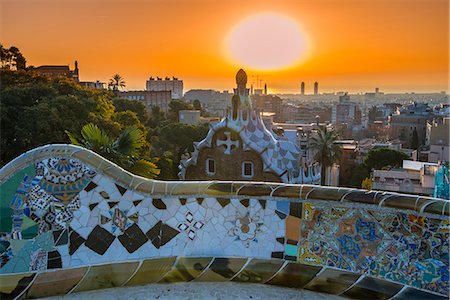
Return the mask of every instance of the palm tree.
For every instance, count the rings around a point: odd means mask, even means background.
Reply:
[[[121,89],[125,88],[125,82],[123,78],[118,74],[116,74],[109,80],[108,87],[114,91],[117,91]]]
[[[334,142],[338,139],[337,133],[333,130],[328,130],[326,126],[319,126],[319,129],[316,134],[312,137],[310,143],[310,149],[315,151],[314,159],[321,164],[321,185],[325,185],[325,175],[327,167],[333,166],[331,165],[338,160],[341,154],[341,147]]]
[[[145,141],[142,131],[134,127],[127,128],[115,139],[112,138],[95,124],[89,123],[81,128],[81,133],[82,139],[75,137],[71,132],[65,131],[69,138],[72,144],[82,146],[95,152],[112,161],[131,172],[144,177],[150,178],[154,178],[161,172],[155,164],[158,159],[147,160],[141,157],[139,152]]]

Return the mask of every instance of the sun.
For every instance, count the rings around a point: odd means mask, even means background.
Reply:
[[[244,67],[256,70],[274,70],[283,69],[296,66],[306,59],[308,52],[308,44],[307,37],[299,23],[287,16],[281,14],[269,13],[261,13],[251,16],[245,19],[235,26],[229,33],[226,39],[226,54],[228,58]]]

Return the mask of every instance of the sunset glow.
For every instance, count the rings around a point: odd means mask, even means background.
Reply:
[[[356,1],[352,0],[280,1],[259,0],[193,1],[170,0],[166,1],[129,1],[119,0],[106,3],[102,0],[91,1],[23,0],[2,0],[0,28],[4,46],[17,46],[27,59],[27,64],[35,66],[57,64],[73,66],[75,59],[79,62],[81,80],[106,81],[117,72],[125,78],[128,89],[143,89],[149,76],[175,76],[184,79],[185,91],[194,88],[231,89],[234,83],[232,79],[237,69],[246,66],[250,77],[259,73],[269,87],[282,92],[298,92],[300,82],[305,80],[307,93],[312,91],[312,84],[319,80],[322,91],[335,91],[366,92],[378,87],[383,91],[437,91],[448,90],[449,42],[449,4],[447,0],[412,1],[396,0],[386,1],[372,0]],[[288,24],[296,24],[289,35],[274,35],[276,31],[261,23],[247,38],[242,38],[243,30],[239,25],[262,13],[279,16]],[[260,61],[272,51],[279,51],[288,42],[293,42],[297,50],[270,58],[266,63]],[[250,58],[255,45],[267,51]],[[271,39],[277,41],[269,47],[264,47]]]
[[[295,66],[300,60],[305,58],[307,49],[307,43],[304,32],[303,34],[298,23],[286,16],[270,13],[264,13],[248,17],[233,28],[226,40],[228,54],[237,64],[257,70],[275,70]]]

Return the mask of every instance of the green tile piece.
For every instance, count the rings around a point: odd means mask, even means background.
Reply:
[[[27,176],[34,178],[36,173],[35,168],[33,163],[27,167],[20,171],[19,171],[5,182],[0,185],[0,232],[11,232],[12,226],[12,222],[11,217],[12,209],[10,208],[11,202],[14,196],[19,185],[22,181],[26,174]]]
[[[158,281],[169,271],[170,271],[174,264],[177,257],[167,257],[169,258],[153,259],[145,260],[142,264],[139,269],[136,273],[126,284],[126,286],[141,285],[150,283],[154,283]]]
[[[276,260],[252,259],[246,266],[233,280],[239,282],[264,283],[272,277],[281,267],[284,261],[280,260]]]
[[[274,276],[271,280],[267,282],[268,284],[288,287],[297,288],[303,288],[307,283],[311,281],[322,268],[323,267],[318,266],[314,266],[297,263],[292,262],[287,264],[281,271]]]
[[[130,263],[123,263],[113,264],[94,266],[90,269],[79,285],[75,288],[73,292],[77,292],[91,290],[110,288],[115,287],[119,287],[125,284],[130,277],[132,276],[139,264],[138,262],[134,262]]]
[[[173,269],[168,273],[159,281],[160,283],[183,282],[187,282],[191,281],[200,275],[209,264],[213,258],[209,257],[192,258],[184,257],[179,257]]]
[[[362,298],[371,299],[389,299],[400,291],[403,287],[403,285],[387,281],[369,277],[364,277],[342,295],[350,298],[359,299],[364,299]]]
[[[353,273],[340,270],[330,269],[326,269],[320,273],[310,282],[303,288],[307,289],[320,292],[334,294],[340,294],[347,289],[356,282],[361,275]]]
[[[51,271],[38,274],[32,285],[28,290],[26,294],[26,298],[34,298],[47,297],[57,295],[62,295],[67,293],[77,285],[86,273],[89,268],[85,267],[82,268],[71,269],[63,270]]]
[[[231,279],[236,273],[240,271],[248,259],[246,258],[215,258],[209,268],[197,278],[193,281],[214,282],[227,281]]]

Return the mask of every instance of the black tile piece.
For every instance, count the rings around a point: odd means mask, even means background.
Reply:
[[[64,245],[68,243],[68,230],[66,229],[62,230],[53,231],[53,235],[55,247],[56,246]]]
[[[227,206],[230,202],[230,199],[222,198],[217,198],[218,203],[223,207]]]
[[[106,252],[109,247],[116,237],[110,233],[106,230],[98,225],[92,230],[93,231],[89,234],[88,238],[85,243],[85,246],[89,248],[95,252],[102,255]]]
[[[97,184],[92,181],[83,189],[87,192],[88,192],[92,190],[98,186]]]
[[[33,279],[36,274],[36,273],[29,276],[26,276],[19,280],[16,287],[9,293],[0,292],[0,299],[14,299],[18,296],[29,286]]]
[[[71,231],[69,237],[69,254],[72,255],[86,240],[75,231]]]
[[[117,201],[110,201],[112,202],[108,202],[108,204],[109,208],[113,208],[115,206],[120,202]]]
[[[284,257],[285,260],[295,261],[298,259],[294,256],[286,255]]]
[[[281,219],[285,219],[286,218],[286,214],[283,213],[277,210],[275,210],[275,212],[280,218]]]
[[[179,198],[180,204],[182,205],[186,205],[187,201],[187,199],[185,198]]]
[[[92,203],[90,205],[89,203],[89,208],[91,211],[100,203]]]
[[[157,209],[164,210],[167,208],[166,204],[160,199],[158,198],[156,198],[152,200],[153,207],[154,205]]]
[[[272,252],[271,256],[272,258],[276,258],[283,259],[284,255],[284,252]]]
[[[178,231],[166,224],[162,223],[162,221],[160,221],[154,225],[150,230],[146,232],[146,235],[155,247],[159,249],[159,248],[167,243],[180,233],[179,231]]]
[[[285,242],[285,238],[283,237],[279,237],[275,239],[278,240],[276,241],[282,244],[286,243]]]
[[[240,200],[240,202],[244,207],[248,208],[249,206],[249,199],[242,199],[244,200]]]
[[[294,245],[296,246],[298,243],[298,241],[289,239],[287,240],[287,244]]]
[[[148,239],[146,235],[145,235],[137,224],[133,224],[133,225],[126,229],[123,235],[120,235],[118,238],[121,244],[126,248],[129,253],[133,253],[134,252],[149,240]]]
[[[199,197],[197,197],[196,200],[199,205],[201,205],[203,203],[204,199],[205,198]]]
[[[292,202],[290,204],[290,209],[289,214],[296,217],[301,218],[302,207],[302,203]]]
[[[258,200],[262,208],[265,209],[266,207],[266,200]]]
[[[138,206],[143,200],[142,198],[141,200],[137,200],[133,201],[133,205],[136,206]]]
[[[118,190],[122,196],[124,195],[127,190],[127,189],[117,184],[115,184]]]
[[[47,264],[47,269],[63,268],[62,267],[62,262],[60,253],[57,251],[51,251],[47,253],[48,257]]]
[[[110,196],[109,195],[106,191],[102,191],[99,193],[104,199],[108,199],[106,200],[110,199]]]

